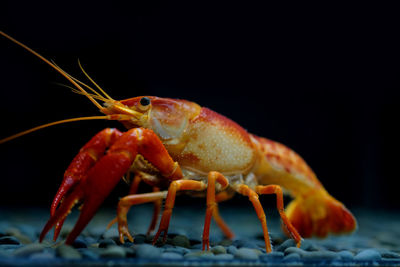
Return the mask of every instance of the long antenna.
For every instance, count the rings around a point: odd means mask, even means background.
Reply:
[[[0,144],[7,142],[22,136],[41,129],[55,125],[60,124],[79,121],[88,120],[116,120],[120,121],[125,120],[129,120],[132,118],[127,115],[121,114],[111,114],[113,115],[96,116],[80,117],[61,120],[41,125],[18,133],[3,139],[0,139]]]
[[[102,101],[106,102],[110,101],[114,101],[111,97],[106,94],[88,75],[83,69],[79,62],[79,65],[83,72],[108,99],[105,98],[99,94],[92,88],[76,79],[67,73],[55,64],[51,62],[30,48],[0,30],[0,35],[1,35],[22,47],[39,58],[53,68],[68,80],[78,89],[77,92],[84,95],[97,107],[102,111],[106,111],[107,109],[102,107],[95,99],[96,98]],[[124,114],[110,114],[112,115],[98,116],[80,117],[61,120],[41,125],[18,133],[0,140],[0,144],[2,144],[9,141],[41,129],[55,125],[60,124],[71,122],[87,120],[116,120],[120,121],[127,120],[132,120],[132,116]],[[88,88],[92,91],[98,95],[91,95],[79,85],[79,83]],[[129,114],[134,115],[134,111],[130,111]]]
[[[67,79],[77,88],[95,105],[101,110],[105,109],[92,97],[76,82],[70,77],[61,69],[42,56],[38,53],[33,50],[22,43],[13,38],[2,31],[0,31],[0,35],[1,35],[22,47],[39,58],[40,59],[49,65],[62,75]]]
[[[19,137],[44,128],[59,124],[70,122],[85,120],[92,120],[105,119],[109,119],[109,116],[92,116],[88,117],[82,117],[67,119],[62,120],[49,123],[32,128],[28,130],[24,131],[21,132],[8,137],[0,140],[0,144],[4,143]]]

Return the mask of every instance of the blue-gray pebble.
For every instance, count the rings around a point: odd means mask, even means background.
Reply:
[[[190,242],[188,238],[186,236],[182,235],[178,235],[173,238],[172,239],[171,243],[176,246],[188,248],[190,247]]]
[[[276,251],[280,251],[281,252],[285,251],[288,247],[296,247],[296,244],[294,240],[292,239],[288,239],[286,240],[276,248]]]
[[[78,249],[79,253],[81,254],[83,258],[95,260],[99,258],[100,256],[100,249],[96,248],[80,248],[82,249]]]
[[[42,244],[38,243],[32,243],[34,244],[29,244],[25,246],[19,248],[14,251],[13,254],[16,257],[27,257],[33,254],[42,252],[45,248],[46,247]]]
[[[178,260],[183,259],[183,255],[181,254],[176,253],[172,252],[166,252],[161,255],[162,260],[163,259],[172,260]]]
[[[78,237],[72,244],[73,247],[77,249],[80,248],[87,248],[87,245],[86,240],[85,242],[82,238]]]
[[[218,245],[216,246],[215,246],[211,248],[211,253],[212,251],[215,255],[220,254],[226,254],[227,252],[225,248],[225,247]]]
[[[344,250],[345,251],[341,251],[337,253],[341,258],[344,261],[349,261],[353,260],[354,255],[351,252]]]
[[[114,240],[110,238],[105,238],[107,239],[102,239],[99,243],[98,247],[101,248],[107,248],[109,246],[113,246],[117,245],[115,241]]]
[[[49,251],[46,251],[42,253],[36,253],[32,254],[29,258],[31,260],[35,260],[42,261],[51,260],[55,259],[55,254]]]
[[[400,258],[400,254],[395,252],[389,251],[384,251],[386,252],[381,252],[381,255],[383,258],[398,259]]]
[[[192,251],[186,248],[180,247],[169,247],[164,249],[164,252],[168,252],[177,253],[183,255],[190,252]]]
[[[186,259],[200,259],[198,258],[205,259],[214,259],[214,257],[215,257],[213,253],[209,251],[195,251],[185,254],[184,257]]]
[[[214,256],[214,259],[219,260],[230,260],[234,259],[234,255],[230,254],[218,254]]]
[[[291,253],[291,254],[286,255],[283,260],[286,261],[296,261],[300,260],[301,256],[299,254],[295,253]]]
[[[274,260],[278,259],[282,259],[284,257],[284,253],[282,252],[276,251],[274,251],[266,254],[262,254],[260,257],[261,260],[266,261]]]
[[[19,245],[20,243],[20,242],[16,237],[12,236],[2,236],[4,237],[0,237],[0,245],[4,244],[11,245]]]
[[[250,260],[258,260],[259,256],[255,251],[254,249],[244,248],[239,248],[234,255],[236,258]]]
[[[118,246],[108,246],[108,247],[101,251],[100,256],[103,258],[125,258],[126,254],[126,250],[122,247]]]
[[[161,250],[158,248],[148,244],[138,244],[140,245],[135,245],[136,256],[139,258],[143,258],[152,259],[157,258],[161,256]]]
[[[339,256],[336,252],[330,251],[310,251],[301,255],[303,259],[316,260],[331,260],[340,259],[340,254]]]
[[[286,255],[290,254],[295,253],[299,254],[301,256],[307,252],[302,249],[295,247],[289,247],[284,250],[284,254]]]
[[[377,251],[373,249],[366,249],[359,252],[355,257],[354,255],[354,260],[359,261],[377,261],[382,259],[381,254]]]
[[[238,250],[235,246],[231,245],[230,245],[227,250],[228,253],[231,254],[235,255],[235,254],[237,251]]]
[[[63,244],[56,248],[57,255],[65,259],[81,259],[82,257],[78,250],[73,247],[68,245]]]

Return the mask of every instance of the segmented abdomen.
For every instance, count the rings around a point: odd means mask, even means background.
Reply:
[[[295,193],[307,191],[310,189],[323,189],[323,187],[312,170],[303,159],[303,158],[291,149],[280,143],[264,138],[252,135],[253,141],[258,148],[263,157],[260,163],[262,166],[258,169],[262,170],[257,174],[262,184],[276,183]]]

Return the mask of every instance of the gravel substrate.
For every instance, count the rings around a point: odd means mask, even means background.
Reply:
[[[327,265],[345,266],[385,265],[400,266],[400,216],[389,212],[364,211],[362,210],[354,212],[359,224],[358,232],[349,236],[332,236],[326,239],[305,239],[299,249],[292,240],[284,237],[279,226],[279,220],[274,213],[269,215],[268,224],[274,249],[272,253],[266,254],[260,225],[256,216],[251,209],[226,207],[221,208],[221,213],[236,234],[235,240],[224,240],[216,224],[211,224],[210,251],[201,251],[201,236],[204,217],[202,210],[177,207],[174,211],[166,244],[157,243],[155,247],[151,245],[151,237],[144,236],[151,217],[151,206],[145,205],[131,209],[128,219],[131,232],[135,233],[135,242],[119,243],[116,225],[107,231],[105,227],[115,215],[115,210],[100,211],[71,247],[62,242],[71,229],[76,219],[77,211],[67,221],[57,242],[51,242],[51,232],[42,243],[38,243],[38,236],[49,215],[47,210],[39,209],[20,210],[0,209],[0,265],[10,266],[37,265],[61,266],[73,263],[78,266],[125,265],[135,264],[139,266],[146,266],[150,264],[167,265],[278,265],[312,265],[316,266]]]

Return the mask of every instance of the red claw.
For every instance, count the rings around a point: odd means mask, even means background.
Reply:
[[[77,179],[73,179],[73,177],[69,176],[64,176],[64,179],[55,196],[51,206],[50,214],[53,215],[54,215],[55,212],[62,199],[63,199],[68,191],[70,191],[71,188],[79,182],[79,180]]]
[[[54,199],[51,209],[51,216],[42,231],[39,239],[40,243],[53,226],[55,225],[54,240],[56,240],[60,232],[62,226],[67,216],[73,207],[79,202],[83,203],[80,215],[76,224],[71,232],[67,237],[66,244],[72,244],[76,238],[93,217],[100,206],[105,199],[110,193],[124,174],[128,171],[132,164],[138,153],[142,155],[158,169],[168,178],[172,180],[178,179],[182,177],[181,169],[176,165],[156,135],[150,130],[139,128],[134,128],[123,134],[115,129],[105,129],[92,138],[81,150],[70,165],[65,174],[64,179]]]
[[[62,225],[70,211],[74,206],[79,199],[83,196],[83,192],[81,190],[77,190],[72,194],[71,194],[62,202],[60,206],[54,213],[50,218],[44,227],[41,233],[39,238],[39,242],[42,242],[43,239],[53,226],[56,225],[56,229],[54,235],[54,240],[56,240],[61,229]]]
[[[71,244],[90,221],[104,200],[110,193],[125,172],[129,169],[132,159],[120,153],[108,153],[107,155],[100,159],[96,165],[90,170],[86,178],[81,180],[72,190],[72,192],[67,192],[66,196],[49,220],[45,226],[40,236],[40,241],[42,241],[47,232],[55,225],[56,229],[54,238],[56,239],[61,229],[62,224],[72,208],[79,202],[83,202],[83,206],[78,220],[72,231],[67,238],[66,244]]]

